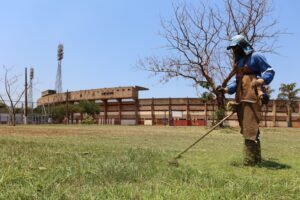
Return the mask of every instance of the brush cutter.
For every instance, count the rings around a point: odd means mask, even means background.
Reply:
[[[177,160],[178,159],[185,153],[200,141],[208,135],[221,124],[229,118],[236,112],[235,109],[231,109],[233,110],[232,113],[231,113],[220,121],[215,125],[206,133],[193,143],[184,150],[175,156],[172,160],[168,161],[169,165],[178,166],[179,166],[179,164]],[[232,105],[231,105],[232,107],[234,106]]]

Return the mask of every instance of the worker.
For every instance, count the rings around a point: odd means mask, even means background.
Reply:
[[[235,100],[237,104],[236,108],[240,129],[241,127],[241,133],[244,138],[245,152],[244,165],[255,165],[261,162],[260,132],[259,127],[261,111],[261,102],[269,96],[264,91],[264,86],[270,84],[274,77],[275,72],[262,54],[255,52],[253,48],[243,35],[237,35],[232,37],[230,45],[227,48],[227,50],[232,50],[234,61],[234,68],[236,71],[236,79],[230,84],[225,87],[220,87],[219,90],[225,93],[231,94],[235,94]]]

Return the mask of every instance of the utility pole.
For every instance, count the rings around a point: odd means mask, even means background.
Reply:
[[[28,86],[27,81],[27,67],[25,67],[25,89],[24,87],[25,91],[24,93],[25,95],[25,103],[24,118],[24,124],[27,125],[27,118],[28,112],[27,114],[28,110],[28,103],[27,94],[28,96],[27,91]]]
[[[68,122],[67,121],[67,125],[69,121],[69,94],[67,93],[69,93],[67,89],[66,96],[66,114]]]

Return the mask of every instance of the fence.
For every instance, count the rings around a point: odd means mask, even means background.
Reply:
[[[102,122],[99,124],[111,124],[110,122],[115,122],[112,124],[124,124],[123,121],[130,120],[130,124],[135,120],[135,124],[146,125],[163,125],[186,126],[203,126],[215,123],[216,119],[215,111],[218,109],[215,101],[206,102],[198,98],[153,98],[151,99],[141,99],[130,101],[120,101],[122,102],[108,101],[105,105],[100,102],[100,113],[97,117],[98,122]],[[262,107],[261,126],[272,127],[286,127],[288,117],[286,111],[286,101],[271,100],[268,105]],[[295,106],[292,115],[292,127],[300,127],[300,101],[295,102]],[[235,113],[225,124],[231,126],[238,126],[237,117]]]
[[[216,114],[217,106],[215,101],[204,101],[198,98],[152,98],[148,99],[142,99],[110,100],[103,102],[99,99],[97,102],[100,108],[100,114],[93,116],[97,124],[103,124],[142,125],[159,125],[182,126],[203,126],[210,125],[216,122]],[[262,108],[261,126],[272,127],[286,127],[288,117],[286,111],[286,101],[271,100],[268,105]],[[51,116],[52,116],[51,112],[54,108],[54,105],[41,108],[45,114],[38,114],[33,112],[29,112],[28,119],[28,124],[45,124],[52,123]],[[300,127],[300,101],[298,101],[293,103],[295,104],[292,114],[292,127]],[[84,113],[70,113],[69,122],[67,123],[81,123],[86,116]],[[230,126],[238,126],[236,113],[223,124]],[[2,112],[0,115],[0,124],[6,124],[9,122],[9,115]],[[21,125],[24,121],[22,112],[17,115],[17,123]]]
[[[33,114],[35,115],[29,115],[27,118],[27,123],[30,124],[50,124],[52,123],[51,118],[49,115],[37,114]],[[10,124],[10,118],[9,114],[5,113],[1,113],[0,116],[0,124]],[[24,115],[22,114],[16,114],[16,124],[24,124]]]

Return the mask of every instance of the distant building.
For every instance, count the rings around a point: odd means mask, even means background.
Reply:
[[[149,90],[147,88],[136,86],[130,86],[128,87],[123,87],[105,88],[86,90],[74,91],[66,93],[57,93],[53,90],[48,90],[43,92],[41,97],[38,101],[38,106],[44,107],[47,110],[51,110],[51,107],[58,105],[75,104],[81,101],[92,101],[98,103],[100,107],[100,115],[94,116],[98,124],[145,125],[159,125],[182,126],[203,126],[212,124],[216,122],[215,113],[217,106],[215,101],[209,101],[207,102],[198,98],[157,98],[139,99],[139,91]],[[287,117],[284,108],[278,104],[276,99],[269,102],[268,107],[263,108],[261,124],[263,126],[275,126],[286,127],[286,121]],[[293,114],[293,127],[300,127],[300,102],[298,102],[296,110]],[[84,117],[83,113],[72,113],[68,123],[80,123]],[[225,125],[234,126],[238,126],[237,116],[233,115],[230,119],[225,122]]]

